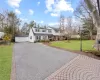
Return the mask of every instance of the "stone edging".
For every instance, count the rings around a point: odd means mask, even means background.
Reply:
[[[10,80],[16,80],[16,69],[15,71],[16,67],[15,62],[15,56],[13,52],[12,55],[12,60],[11,73]]]

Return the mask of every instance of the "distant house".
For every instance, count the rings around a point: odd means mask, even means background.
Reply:
[[[62,36],[59,30],[58,29],[50,28],[52,27],[43,28],[33,27],[35,28],[31,28],[29,34],[29,42],[33,42],[41,40],[59,40],[61,37]]]
[[[4,32],[0,32],[0,38],[1,40],[4,35]]]
[[[80,38],[80,35],[71,35],[71,38]]]
[[[30,29],[29,32],[28,36],[16,36],[15,38],[15,42],[32,42],[44,40],[61,40],[65,39],[65,35],[61,33],[60,32],[59,28],[48,27],[44,28],[46,27],[34,27]]]

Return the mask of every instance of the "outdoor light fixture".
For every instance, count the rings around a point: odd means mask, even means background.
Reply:
[[[97,1],[97,3],[99,14],[100,16],[100,1],[98,0]]]

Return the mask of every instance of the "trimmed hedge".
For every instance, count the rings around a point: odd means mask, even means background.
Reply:
[[[50,42],[50,40],[37,40],[39,41],[35,41],[34,43],[39,42]]]

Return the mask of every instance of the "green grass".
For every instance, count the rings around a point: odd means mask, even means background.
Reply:
[[[4,45],[0,46],[0,80],[10,80],[11,69],[12,57],[12,45],[5,46],[7,45],[3,46]]]
[[[79,52],[80,48],[80,41],[78,40],[71,40],[70,42],[64,41],[57,41],[51,42],[51,44],[49,45],[54,46],[66,49],[73,50],[78,50]],[[82,43],[83,45],[82,46],[84,51],[89,50],[94,50],[93,47],[95,41],[91,40],[83,40]]]

